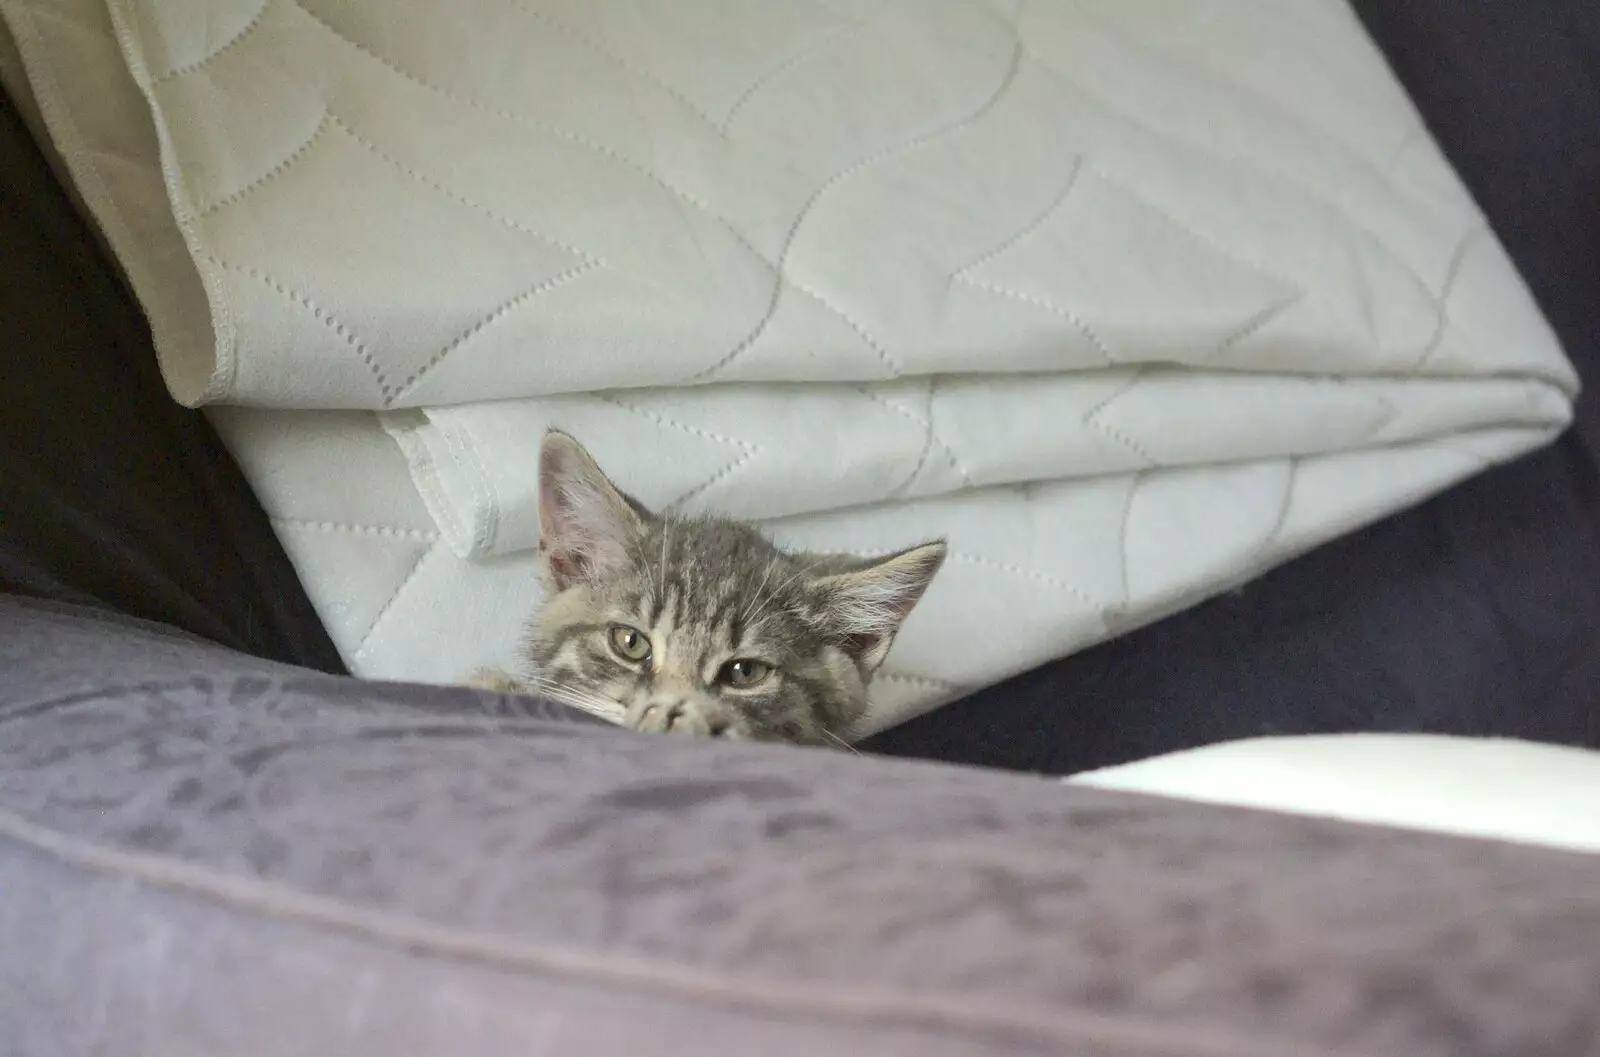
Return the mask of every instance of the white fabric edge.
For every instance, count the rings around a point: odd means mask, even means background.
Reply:
[[[66,168],[73,195],[88,209],[126,275],[150,323],[160,368],[175,399],[191,407],[210,401],[227,388],[217,370],[217,354],[231,328],[225,305],[213,299],[217,284],[207,283],[186,234],[170,224],[140,227],[124,215],[85,141],[63,87],[71,72],[56,69],[43,33],[34,27],[28,4],[22,0],[0,0],[0,20],[6,24],[29,86],[28,107],[41,117],[55,155]],[[128,66],[114,48],[99,72],[115,77],[129,76]],[[169,240],[176,233],[182,252],[155,253],[140,249],[142,242]],[[186,261],[185,276],[163,275],[157,257]],[[158,135],[141,87],[138,107],[146,131]],[[201,306],[211,315],[203,327],[187,321],[185,317]],[[109,15],[96,5],[79,5],[78,15],[93,7],[96,18]],[[209,345],[214,332],[218,343]]]
[[[1255,738],[1220,744],[1088,772],[1064,780],[1069,784],[1221,805],[1600,854],[1600,752],[1516,740],[1416,734],[1339,734]]]
[[[456,516],[463,505],[449,495],[446,484],[454,478],[441,472],[438,466],[440,457],[457,463],[461,449],[444,430],[432,427],[422,409],[380,414],[374,417],[399,448],[410,468],[412,483],[447,545],[459,558],[470,559],[489,553],[492,534],[485,519],[484,504],[480,501],[467,501],[468,516],[464,518]],[[437,452],[432,442],[443,442],[448,449]],[[473,481],[481,480],[481,475],[474,475]],[[472,487],[474,498],[479,489]]]

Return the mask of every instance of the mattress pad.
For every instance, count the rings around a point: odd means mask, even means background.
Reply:
[[[1576,379],[1514,269],[1346,6],[1332,0],[1255,4],[1150,0],[803,0],[758,5],[706,0],[0,0],[52,141],[148,312],[173,395],[209,409],[262,498],[335,640],[358,675],[451,681],[482,663],[508,663],[536,594],[534,453],[544,428],[568,428],[627,489],[655,507],[758,518],[785,544],[867,553],[946,534],[953,555],[890,656],[868,730],[1192,603],[1554,436],[1568,421]]]

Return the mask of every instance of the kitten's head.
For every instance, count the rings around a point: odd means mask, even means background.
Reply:
[[[546,599],[532,621],[528,654],[542,681],[568,688],[575,696],[617,703],[627,725],[636,729],[823,745],[845,737],[867,708],[867,684],[887,653],[900,626],[943,562],[946,545],[935,541],[880,559],[783,552],[744,522],[711,518],[684,519],[654,514],[613,485],[578,442],[554,430],[545,437],[540,456],[541,559]]]

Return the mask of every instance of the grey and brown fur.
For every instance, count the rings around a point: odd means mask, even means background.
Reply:
[[[541,568],[545,597],[530,624],[526,652],[531,674],[523,679],[486,671],[472,681],[487,688],[545,694],[605,714],[639,730],[817,745],[845,744],[867,709],[867,689],[901,625],[944,561],[946,546],[938,540],[878,559],[782,551],[747,523],[719,518],[686,518],[655,514],[614,486],[580,444],[565,433],[550,431],[540,453]]]

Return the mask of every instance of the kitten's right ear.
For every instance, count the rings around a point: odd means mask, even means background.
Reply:
[[[824,591],[829,602],[828,617],[834,631],[843,637],[847,649],[862,662],[870,673],[882,664],[902,624],[944,562],[948,548],[944,540],[933,541],[878,559],[854,563],[854,568],[815,579],[812,584]]]
[[[631,545],[645,529],[639,511],[611,482],[588,453],[572,436],[552,429],[544,437],[540,450],[539,487],[540,550],[549,587],[558,591],[582,582],[591,582],[623,571],[629,566]]]

